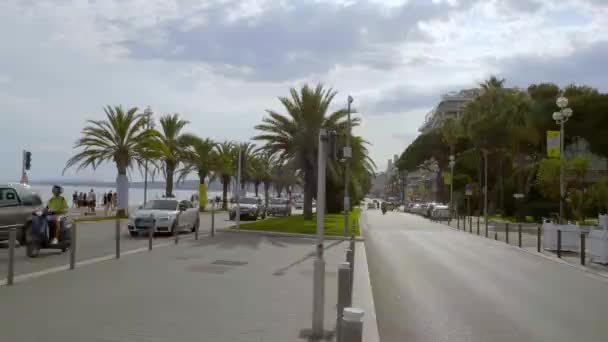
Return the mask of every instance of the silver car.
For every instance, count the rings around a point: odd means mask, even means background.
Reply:
[[[136,236],[140,232],[146,232],[153,227],[155,232],[163,232],[167,233],[195,231],[200,223],[199,212],[190,201],[180,201],[172,199],[149,200],[145,205],[137,210],[129,216],[128,225],[129,232],[132,236]]]
[[[239,213],[240,219],[250,219],[257,220],[258,218],[265,219],[267,214],[266,209],[261,199],[252,197],[246,197],[239,199],[238,204],[233,206],[230,211],[229,216],[229,220],[235,220],[237,215],[237,207],[240,211]]]
[[[33,211],[41,210],[44,206],[40,196],[31,189],[28,185],[18,184],[0,184],[0,241],[8,240],[9,234],[8,228],[2,228],[11,225],[22,225],[23,229],[19,229],[17,233],[17,238],[21,244],[25,244],[25,233],[31,225],[32,215]]]
[[[292,207],[289,199],[276,198],[271,200],[267,209],[267,214],[270,216],[291,216]]]

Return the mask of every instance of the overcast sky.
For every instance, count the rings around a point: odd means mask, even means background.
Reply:
[[[217,140],[248,140],[255,134],[254,126],[263,118],[265,109],[282,110],[276,96],[286,96],[289,88],[320,81],[339,92],[334,107],[343,106],[349,93],[363,121],[357,132],[371,142],[370,151],[380,170],[385,168],[388,157],[401,152],[414,137],[425,116],[443,93],[477,85],[493,73],[507,79],[508,85],[522,86],[541,81],[588,84],[606,90],[608,50],[608,0],[291,0],[4,0],[0,2],[0,108],[1,143],[0,181],[19,180],[21,149],[33,151],[32,179],[59,178],[66,161],[74,152],[73,144],[87,119],[102,119],[104,105],[150,106],[157,115],[177,111],[191,122],[187,130]],[[64,177],[113,181],[116,169],[111,165],[92,171],[68,171]]]

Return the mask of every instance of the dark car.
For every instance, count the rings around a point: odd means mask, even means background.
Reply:
[[[291,203],[289,199],[276,198],[271,200],[267,209],[267,214],[270,216],[290,216],[292,209]]]
[[[9,229],[5,226],[16,225],[21,225],[17,232],[17,238],[21,244],[25,244],[25,231],[31,226],[32,214],[34,211],[42,209],[44,205],[39,195],[32,190],[29,186],[21,184],[0,184],[0,241],[8,240],[9,236]]]

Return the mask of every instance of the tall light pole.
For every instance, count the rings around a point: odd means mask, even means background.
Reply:
[[[144,206],[147,202],[147,196],[148,176],[148,162],[147,157],[144,164],[145,173],[144,174]],[[148,106],[144,112],[144,114],[146,117],[147,121],[146,128],[149,129],[151,128],[151,122],[152,112],[149,106]]]
[[[553,113],[552,117],[560,127],[560,213],[559,218],[560,224],[563,224],[564,212],[565,186],[565,175],[564,164],[565,160],[564,155],[564,128],[565,124],[569,119],[573,113],[572,109],[567,107],[568,105],[568,98],[561,96],[557,99],[556,104],[561,110]]]
[[[243,145],[239,144],[238,156],[238,160],[236,186],[237,191],[236,192],[236,207],[237,205],[235,218],[236,220],[236,228],[240,230],[240,214],[241,216],[240,207],[240,200],[241,184],[240,186],[241,180],[242,157],[242,146]]]
[[[454,174],[455,159],[454,155],[450,155],[449,158],[449,165],[451,174],[450,175],[450,208],[451,218],[453,215],[454,207],[453,198],[453,194]]]
[[[347,121],[346,144],[343,155],[345,159],[345,174],[344,207],[344,227],[343,236],[346,237],[348,236],[348,222],[350,203],[349,190],[350,167],[352,156],[352,149],[350,144],[351,126],[351,105],[354,99],[349,95],[347,101]]]
[[[485,149],[483,149],[484,165],[484,209],[483,207],[484,215],[484,221],[486,225],[486,229],[487,228],[488,216],[488,166],[488,151]]]
[[[328,133],[325,129],[321,129],[319,135],[317,189],[317,195],[316,250],[315,258],[313,262],[313,304],[312,333],[313,337],[318,338],[323,337],[324,309],[325,263],[323,257],[324,227],[326,176],[326,166],[328,137]]]

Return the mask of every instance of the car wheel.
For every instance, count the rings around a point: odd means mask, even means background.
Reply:
[[[31,226],[32,226],[31,222],[28,222],[21,230],[21,231],[20,235],[18,239],[20,246],[25,246],[27,242],[27,233],[30,229],[31,231]]]
[[[132,237],[136,237],[138,236],[138,232],[136,231],[129,231],[130,236]]]

